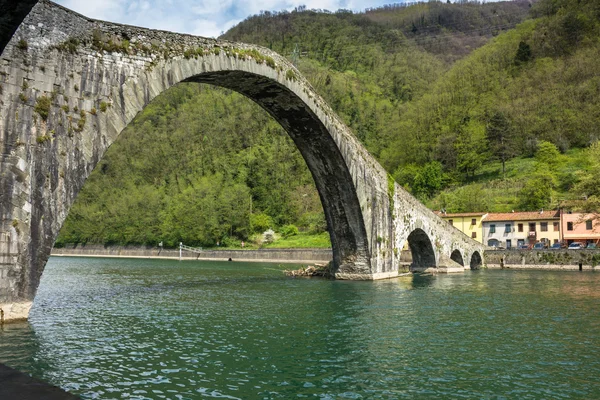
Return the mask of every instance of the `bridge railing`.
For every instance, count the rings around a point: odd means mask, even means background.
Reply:
[[[199,254],[204,250],[201,247],[197,248],[185,245],[181,242],[180,241],[179,252],[179,259],[181,262],[182,258],[182,253],[184,250],[187,251]]]

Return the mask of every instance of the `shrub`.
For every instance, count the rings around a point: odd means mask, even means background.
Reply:
[[[292,69],[288,69],[286,72],[286,79],[294,81],[298,80],[297,79],[297,77],[295,73]]]
[[[46,135],[41,135],[43,136],[39,136],[36,138],[36,142],[39,144],[42,144],[51,139],[51,137]]]
[[[43,120],[46,121],[49,115],[51,103],[51,99],[45,96],[42,96],[37,99],[35,107],[34,106],[34,111],[38,113]]]
[[[250,217],[250,223],[252,232],[263,232],[268,229],[273,225],[273,221],[272,221],[271,217],[263,213],[253,214]]]
[[[286,225],[281,228],[281,233],[284,238],[286,238],[297,235],[299,232],[298,228],[295,225],[291,224],[290,225]]]
[[[21,50],[26,51],[28,48],[28,42],[24,39],[20,39],[18,42],[16,47]]]

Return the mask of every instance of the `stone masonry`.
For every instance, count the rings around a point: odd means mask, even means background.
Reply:
[[[260,105],[285,128],[303,156],[313,176],[322,201],[332,242],[334,267],[338,279],[378,279],[397,276],[401,250],[407,242],[412,252],[412,269],[453,270],[480,266],[484,247],[467,237],[435,215],[394,182],[290,62],[270,50],[256,46],[116,24],[90,19],[46,0],[40,0],[18,27],[0,56],[0,304],[5,320],[26,318],[55,239],[80,189],[106,150],[132,120],[152,99],[179,82],[199,82],[225,87],[243,94]]]

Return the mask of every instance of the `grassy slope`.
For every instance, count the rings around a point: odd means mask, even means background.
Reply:
[[[506,164],[506,179],[502,179],[502,167],[500,162],[489,162],[479,169],[470,183],[450,187],[425,203],[430,209],[437,210],[444,208],[449,212],[485,211],[494,212],[509,212],[513,210],[519,210],[519,199],[518,194],[527,180],[535,171],[538,165],[534,158],[522,157],[510,159]],[[558,178],[559,184],[553,195],[551,207],[556,207],[561,200],[565,200],[571,196],[569,190],[575,179],[575,172],[587,168],[584,155],[585,149],[573,148],[565,153],[561,164],[556,167],[553,171]],[[486,207],[478,209],[472,208],[461,208],[457,205],[447,203],[447,197],[462,193],[471,193],[482,201],[475,203]]]

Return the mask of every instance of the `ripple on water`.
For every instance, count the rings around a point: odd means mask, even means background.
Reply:
[[[286,278],[272,265],[233,263],[167,262],[154,260],[50,259],[28,324],[6,325],[0,333],[0,360],[88,398],[171,399],[194,399],[202,397],[286,399],[292,397],[349,398],[600,398],[597,376],[600,371],[600,305],[596,296],[600,274],[587,274],[490,271],[433,277],[407,277],[379,282],[347,282]]]

